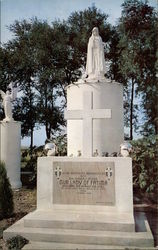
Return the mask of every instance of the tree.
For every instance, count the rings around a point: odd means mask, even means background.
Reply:
[[[33,133],[36,126],[37,128],[37,122],[38,112],[37,107],[35,101],[35,94],[30,86],[24,90],[23,88],[23,93],[21,97],[16,100],[15,103],[13,111],[14,111],[14,116],[15,120],[22,121],[22,125],[21,130],[22,137],[29,136],[30,136],[30,149],[32,153],[33,145]]]
[[[3,47],[7,52],[8,59],[7,64],[7,75],[9,75],[9,81],[13,81],[15,83],[19,86],[21,91],[21,95],[20,99],[15,102],[14,109],[14,118],[22,122],[22,137],[27,136],[31,136],[30,148],[32,149],[33,145],[33,132],[37,121],[35,105],[35,96],[33,78],[35,74],[35,70],[34,55],[29,39],[29,34],[31,26],[25,20],[21,22],[16,21],[12,26],[11,24],[10,29],[14,34],[15,38],[6,43]]]
[[[36,87],[37,97],[37,103],[39,114],[39,124],[45,125],[46,135],[48,141],[51,137],[51,133],[56,133],[61,130],[61,126],[64,125],[63,114],[63,107],[60,99],[63,89],[62,84],[61,73],[63,70],[63,65],[67,63],[68,59],[68,50],[66,40],[66,28],[63,23],[58,22],[54,22],[51,27],[45,22],[42,23],[37,20],[33,23],[32,30],[31,39],[36,41],[35,52],[36,50],[37,77]]]
[[[138,106],[135,102],[135,98],[140,94],[142,98],[142,107],[144,107],[145,113],[148,113],[145,103],[147,101],[147,97],[145,93],[148,87],[149,81],[152,86],[155,80],[155,62],[156,58],[155,55],[156,49],[155,42],[156,38],[155,25],[155,14],[153,8],[148,5],[146,0],[145,2],[136,0],[126,0],[122,5],[123,9],[118,28],[118,31],[120,36],[119,47],[121,54],[119,62],[120,71],[126,80],[126,94],[129,99],[130,95],[130,104],[126,106],[130,109],[130,139],[133,140],[133,127],[135,123],[137,126],[137,115],[136,111]]]
[[[15,119],[22,121],[22,136],[31,136],[31,141],[30,146],[31,150],[33,146],[33,132],[37,124],[40,124],[42,115],[41,113],[43,110],[43,118],[47,118],[46,122],[43,121],[42,124],[46,124],[47,138],[49,133],[47,124],[52,120],[45,115],[49,113],[50,117],[52,116],[48,110],[50,108],[44,110],[43,108],[39,109],[39,104],[41,104],[41,100],[48,100],[47,96],[43,95],[42,85],[45,86],[45,90],[51,84],[47,81],[50,76],[48,73],[52,72],[51,66],[51,55],[50,51],[46,50],[45,41],[45,35],[50,27],[44,22],[40,22],[36,19],[32,19],[30,23],[24,20],[21,22],[16,21],[13,25],[10,26],[10,30],[15,34],[16,38],[6,44],[5,43],[5,48],[8,52],[9,56],[9,69],[12,73],[12,81],[17,82],[20,87],[22,93],[20,98],[15,103],[14,111],[14,115]],[[52,48],[50,39],[51,39],[50,33],[48,37],[49,41],[49,47]],[[47,58],[50,60],[49,65]],[[44,75],[46,76],[44,80]],[[55,124],[53,128],[55,129]],[[41,34],[41,37],[38,35]],[[48,52],[48,55],[45,53]],[[39,117],[39,113],[41,114]],[[50,95],[49,100],[50,102]],[[50,87],[49,90],[50,93]]]

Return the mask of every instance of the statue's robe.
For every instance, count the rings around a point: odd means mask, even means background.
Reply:
[[[89,40],[88,45],[87,56],[86,73],[87,74],[89,78],[97,78],[104,77],[105,71],[106,70],[105,67],[104,50],[102,40],[100,36],[96,36],[92,35]]]

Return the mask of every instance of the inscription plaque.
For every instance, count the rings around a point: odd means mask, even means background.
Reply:
[[[114,162],[54,162],[53,165],[53,204],[68,204],[89,205],[115,205],[115,169]]]

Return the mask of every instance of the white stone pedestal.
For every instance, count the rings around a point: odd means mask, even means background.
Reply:
[[[65,112],[65,119],[67,119],[67,127],[68,149],[68,156],[72,155],[77,156],[80,149],[82,157],[91,157],[97,149],[99,156],[102,156],[102,153],[106,152],[111,153],[120,151],[120,145],[124,140],[123,110],[123,89],[122,85],[115,82],[111,83],[104,81],[106,82],[88,83],[79,83],[70,85],[67,89],[67,109]]]
[[[23,236],[31,241],[30,245],[23,248],[26,249],[117,249],[150,249],[153,245],[153,237],[147,222],[143,218],[139,223],[139,231],[135,230],[135,222],[133,214],[132,174],[132,162],[131,158],[117,157],[93,157],[89,158],[75,157],[38,157],[37,188],[37,210],[27,215],[4,232],[3,236],[5,240],[14,236],[19,235]],[[42,246],[40,242],[49,243],[49,248]],[[39,245],[35,247],[34,242],[40,241]]]
[[[7,174],[9,178],[11,185],[13,189],[17,189],[21,187],[22,186],[20,178],[21,157],[21,123],[16,121],[6,122],[1,121],[0,124],[0,156],[1,161],[4,161],[6,166]]]
[[[100,212],[107,213],[125,213],[132,217],[133,215],[133,204],[132,169],[132,159],[128,157],[93,157],[89,158],[77,157],[38,157],[38,168],[37,173],[38,177],[37,184],[37,209],[55,209],[60,210],[60,209],[80,211],[89,213],[89,211],[96,213]],[[107,181],[101,186],[101,181]],[[68,179],[73,181],[67,183]]]

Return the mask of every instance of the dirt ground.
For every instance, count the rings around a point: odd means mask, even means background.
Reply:
[[[14,196],[14,213],[12,217],[7,219],[0,220],[0,249],[4,249],[3,250],[7,249],[4,242],[2,238],[4,230],[13,224],[28,213],[36,209],[36,189],[29,189],[23,188],[18,191],[15,191],[13,192]]]

